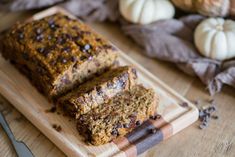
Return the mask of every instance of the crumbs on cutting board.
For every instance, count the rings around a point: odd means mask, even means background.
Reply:
[[[52,124],[52,126],[56,131],[61,132],[62,131],[62,127],[61,126],[56,124]]]
[[[55,113],[56,111],[56,107],[54,106],[49,109],[45,110],[45,112],[50,113]]]
[[[45,112],[48,113],[57,113],[59,116],[61,113],[61,112],[56,110],[58,109],[54,106],[49,109],[46,109]]]

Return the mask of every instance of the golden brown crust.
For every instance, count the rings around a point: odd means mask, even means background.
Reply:
[[[0,50],[2,51],[3,56],[19,65],[26,66],[30,73],[38,74],[34,80],[37,80],[44,91],[45,94],[50,96],[57,95],[71,88],[76,84],[82,83],[96,73],[100,73],[111,66],[116,59],[117,55],[117,49],[90,29],[90,28],[81,22],[70,18],[61,14],[56,14],[39,20],[26,23],[17,24],[5,33],[1,38]]]

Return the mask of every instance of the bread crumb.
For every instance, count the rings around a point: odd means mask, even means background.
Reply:
[[[62,130],[61,126],[56,124],[53,124],[52,126],[56,131],[61,132]]]
[[[51,108],[46,110],[45,112],[50,113],[55,113],[56,111],[56,107],[55,106],[51,107]]]

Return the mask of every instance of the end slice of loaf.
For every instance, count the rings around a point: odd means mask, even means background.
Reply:
[[[119,93],[108,102],[103,104],[92,110],[86,114],[82,115],[78,120],[77,127],[80,134],[84,136],[87,142],[96,145],[100,145],[109,142],[118,136],[122,136],[133,130],[136,127],[146,120],[155,113],[158,103],[158,99],[155,94],[155,92],[151,89],[147,89],[141,85],[135,85],[131,90]]]
[[[112,69],[93,79],[79,86],[75,89],[66,95],[60,98],[57,103],[59,107],[63,107],[62,108],[65,112],[66,113],[76,118],[76,119],[80,117],[79,116],[88,112],[93,108],[94,108],[107,101],[118,93],[122,91],[129,90],[136,84],[137,76],[136,71],[133,67],[127,66],[123,66],[125,67],[119,67]]]
[[[49,98],[57,97],[89,79],[99,72],[99,74],[110,68],[116,60],[119,51],[114,46],[92,30],[87,25],[76,19],[72,19],[62,14],[59,13],[54,15],[26,23],[19,23],[3,33],[0,38],[0,50],[3,56],[14,63],[14,65],[30,78],[31,82],[42,92]]]

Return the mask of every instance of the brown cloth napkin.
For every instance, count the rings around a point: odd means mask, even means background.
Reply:
[[[143,53],[150,57],[174,63],[185,73],[198,76],[203,83],[207,85],[211,95],[221,91],[223,84],[226,84],[235,87],[235,60],[226,61],[222,62],[203,57],[198,52],[194,45],[193,38],[195,28],[205,17],[198,15],[190,15],[182,17],[178,19],[162,20],[146,25],[141,25],[131,24],[125,21],[120,15],[118,8],[118,0],[69,0],[71,1],[66,1],[60,5],[82,19],[90,21],[102,21],[107,20],[119,22],[124,33],[129,36],[144,49]],[[8,6],[12,10],[22,10],[45,6],[45,4],[50,4],[57,3],[63,0],[47,0],[43,1],[43,4],[38,4],[31,7],[28,3],[33,4],[28,0],[14,0],[6,4],[0,4],[0,6]],[[16,4],[21,4],[19,8]]]

